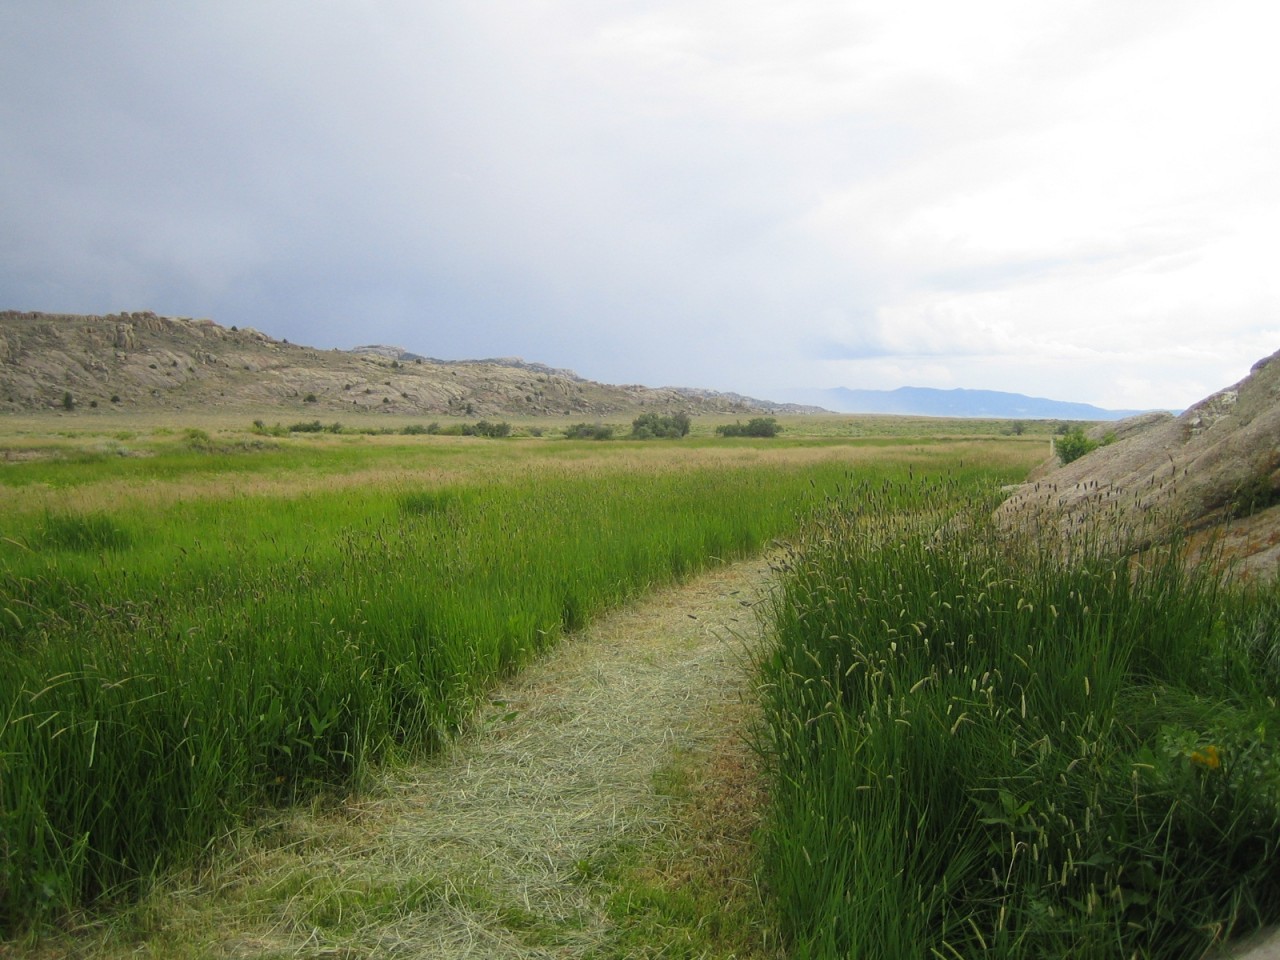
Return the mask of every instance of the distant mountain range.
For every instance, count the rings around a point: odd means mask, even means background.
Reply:
[[[1141,411],[1115,410],[996,391],[905,387],[890,391],[846,389],[792,391],[787,403],[698,388],[603,384],[586,379],[570,370],[511,357],[461,361],[438,360],[397,346],[367,345],[347,350],[316,350],[247,328],[225,327],[205,319],[162,317],[148,311],[95,317],[0,310],[0,413],[48,409],[54,410],[280,408],[327,416],[339,412],[491,417],[498,416],[599,418],[633,416],[638,410],[682,411],[695,415],[805,414],[823,411],[970,418],[1047,419],[1096,421],[1120,419]]]
[[[917,387],[902,387],[892,390],[880,390],[837,388],[807,392],[802,399],[838,412],[912,415],[936,417],[1083,420],[1088,421],[1117,420],[1148,411],[1104,409],[1090,404],[1055,400],[999,391],[957,388],[947,390]]]

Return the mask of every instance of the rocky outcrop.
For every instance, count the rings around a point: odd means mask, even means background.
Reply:
[[[1148,415],[1093,429],[1104,445],[1068,465],[1045,468],[1014,492],[997,512],[997,521],[1011,532],[1055,540],[1069,547],[1091,539],[1142,546],[1184,535],[1201,556],[1210,540],[1246,574],[1270,573],[1280,562],[1280,354],[1256,362],[1247,378],[1202,400],[1178,416]]]
[[[783,407],[730,394],[635,386],[619,387],[588,381],[569,371],[511,358],[477,361],[439,361],[390,346],[359,347],[352,351],[322,351],[289,343],[248,328],[224,327],[209,320],[162,317],[150,312],[87,316],[0,311],[0,412],[107,409],[173,410],[184,409],[239,409],[338,418],[345,413],[380,413],[503,418],[570,417],[588,420],[633,415],[640,410],[732,415],[774,412]]]

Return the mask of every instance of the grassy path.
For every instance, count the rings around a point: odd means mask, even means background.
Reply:
[[[607,615],[496,691],[469,731],[442,755],[423,765],[390,769],[359,800],[326,809],[295,810],[249,829],[207,869],[154,894],[133,916],[104,930],[78,932],[71,950],[80,956],[249,957],[460,957],[539,958],[769,955],[748,845],[759,798],[742,732],[748,716],[744,649],[759,633],[752,605],[770,574],[768,561],[757,559],[720,568]],[[60,955],[69,944],[45,944]]]

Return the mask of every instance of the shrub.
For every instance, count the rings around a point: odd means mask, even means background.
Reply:
[[[1073,462],[1098,447],[1099,443],[1086,435],[1081,427],[1077,426],[1069,430],[1058,438],[1055,443],[1055,449],[1059,459],[1063,465]]]
[[[493,423],[482,420],[475,424],[463,428],[463,435],[496,438],[509,436],[511,432],[511,425],[505,422]]]
[[[198,428],[187,428],[184,432],[184,437],[187,446],[194,450],[204,452],[212,450],[213,446],[213,442],[211,437],[205,430]]]
[[[782,429],[778,424],[775,418],[769,417],[752,418],[745,426],[739,422],[729,425],[721,425],[716,427],[716,433],[721,436],[732,437],[763,437],[768,438],[775,437]]]
[[[646,413],[634,420],[630,437],[634,439],[676,439],[686,436],[690,430],[691,420],[687,413],[680,412],[669,416],[664,416],[654,413]]]
[[[1227,505],[1227,510],[1230,515],[1237,518],[1248,517],[1275,504],[1280,501],[1280,492],[1273,484],[1270,470],[1263,464],[1249,476],[1241,480],[1234,489]]]
[[[564,434],[567,439],[598,440],[611,440],[614,434],[614,427],[610,425],[580,423],[564,428]]]
[[[315,393],[308,393],[304,398],[304,402],[309,403],[314,403],[319,402]]]
[[[278,423],[269,427],[261,419],[253,420],[252,432],[259,435],[280,437],[287,436],[290,430]]]

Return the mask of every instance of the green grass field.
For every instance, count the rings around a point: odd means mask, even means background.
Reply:
[[[982,459],[1011,476],[1042,451],[1038,440],[997,436],[833,438],[827,423],[811,437],[734,442],[695,435],[683,441],[640,444],[328,433],[272,436],[214,419],[197,425],[15,422],[1,441],[0,488],[7,502],[0,542],[0,839],[0,925],[11,932],[71,910],[126,901],[159,869],[197,857],[230,823],[261,806],[358,785],[367,766],[431,749],[458,728],[489,684],[600,611],[657,584],[760,549],[773,538],[797,531],[822,497],[873,464],[909,460],[918,466]]]
[[[1186,570],[1175,547],[1131,557],[1084,548],[1067,565],[1052,545],[1002,540],[989,522],[997,496],[982,470],[924,477],[890,469],[843,493],[795,553],[772,612],[778,641],[759,660],[768,721],[760,743],[772,773],[765,871],[793,957],[968,958],[1201,957],[1215,944],[1280,917],[1280,771],[1275,758],[1280,672],[1280,592],[1274,584],[1247,592],[1218,582],[1207,563]]]
[[[201,860],[237,822],[267,807],[359,788],[366,771],[424,755],[453,735],[495,681],[594,616],[651,588],[786,539],[791,545],[770,614],[774,640],[757,655],[765,719],[754,735],[770,779],[759,875],[791,957],[1188,957],[1280,915],[1280,772],[1272,755],[1280,690],[1280,594],[1274,585],[1242,589],[1181,565],[1176,549],[1130,557],[1081,548],[1069,564],[1048,544],[1002,540],[988,521],[1002,489],[1046,455],[1051,427],[874,418],[783,418],[784,436],[771,440],[721,439],[703,422],[680,442],[563,441],[552,424],[514,424],[510,440],[387,431],[387,417],[341,430],[291,434],[210,417],[185,423],[49,418],[9,422],[0,438],[0,845],[0,925],[12,936],[85,910],[100,915],[134,899],[159,872]]]

